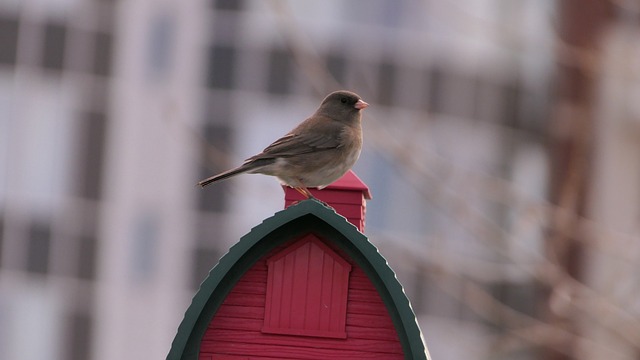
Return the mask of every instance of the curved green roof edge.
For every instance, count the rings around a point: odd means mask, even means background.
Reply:
[[[198,360],[200,342],[213,316],[235,284],[252,265],[272,249],[285,242],[310,231],[334,240],[340,238],[345,241],[334,241],[336,245],[348,254],[367,274],[379,293],[386,306],[398,333],[406,359],[430,359],[419,325],[403,288],[385,259],[374,245],[347,220],[332,209],[314,200],[305,200],[275,214],[255,227],[237,243],[224,255],[202,283],[186,312],[171,346],[167,360]]]

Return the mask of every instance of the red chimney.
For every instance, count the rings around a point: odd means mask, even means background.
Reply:
[[[314,189],[309,189],[315,197],[333,207],[335,211],[357,227],[360,232],[364,232],[366,205],[366,200],[372,198],[369,189],[355,173],[350,170],[344,176],[322,190]],[[285,208],[299,201],[306,200],[302,194],[287,186],[283,186],[285,193]]]

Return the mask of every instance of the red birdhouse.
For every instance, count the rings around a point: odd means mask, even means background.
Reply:
[[[369,189],[353,171],[348,171],[344,176],[322,190],[310,189],[311,193],[320,200],[331,205],[337,213],[343,216],[350,222],[356,226],[361,232],[364,232],[366,205],[366,201],[372,198]],[[302,194],[287,186],[283,186],[285,193],[285,207],[289,206],[305,199]]]
[[[167,359],[171,360],[294,359],[428,359],[428,353],[414,314],[400,284],[384,258],[360,231],[364,227],[365,200],[371,198],[368,189],[353,173],[349,173],[324,190],[312,190],[312,194],[332,207],[315,200],[302,200],[292,189],[285,189],[285,203],[288,208],[263,221],[235,244],[211,271],[194,297],[178,330]]]

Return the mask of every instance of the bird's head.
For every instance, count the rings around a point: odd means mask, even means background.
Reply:
[[[342,121],[347,122],[358,121],[361,117],[361,111],[370,105],[363,101],[360,96],[352,92],[344,90],[340,90],[331,93],[324,98],[316,114],[327,116]]]

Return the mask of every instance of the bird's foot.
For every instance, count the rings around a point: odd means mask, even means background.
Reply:
[[[294,189],[304,196],[307,199],[311,199],[316,201],[327,207],[332,208],[330,205],[314,196],[306,187],[294,187]],[[296,204],[300,201],[296,201],[292,204]]]
[[[305,187],[295,187],[293,188],[305,197],[305,198],[310,199],[315,199],[317,200],[313,194]]]

